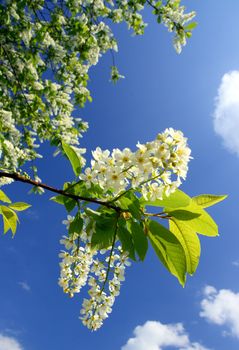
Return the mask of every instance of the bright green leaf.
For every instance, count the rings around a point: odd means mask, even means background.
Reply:
[[[178,278],[180,284],[184,286],[186,278],[186,273],[187,269],[185,253],[183,248],[179,240],[166,228],[157,222],[149,219],[148,229],[149,229],[148,235],[151,243],[157,255],[164,265],[170,272],[172,274]]]
[[[10,228],[14,236],[15,235],[17,227],[18,217],[16,213],[11,209],[5,206],[1,206],[2,216],[3,214],[4,228],[4,233],[6,233]]]
[[[11,201],[5,193],[1,190],[0,191],[0,201],[7,203],[11,203]]]
[[[184,250],[187,266],[187,273],[192,274],[196,271],[199,261],[201,249],[200,246],[200,241],[195,231],[192,230],[186,225],[181,221],[175,219],[173,220],[169,220],[169,228],[171,232],[175,235],[180,242]]]
[[[63,142],[62,145],[63,149],[67,156],[72,166],[74,172],[76,176],[80,176],[79,175],[81,172],[81,160],[79,156],[77,155],[76,151],[72,147],[67,144]]]
[[[190,23],[184,27],[184,30],[186,30],[190,31],[196,28],[198,24],[197,22],[192,22]]]
[[[189,205],[191,201],[191,199],[187,194],[182,191],[178,189],[169,196],[168,197],[164,194],[162,200],[148,201],[147,201],[143,198],[140,199],[141,204],[145,206],[169,207],[172,208],[185,207]]]
[[[222,201],[227,198],[227,195],[221,195],[205,194],[201,194],[203,195],[199,195],[192,198],[192,201],[199,206],[206,208],[211,206],[221,201]]]
[[[165,208],[165,211],[171,216],[190,228],[194,231],[200,234],[202,234],[208,236],[217,236],[218,234],[218,229],[217,225],[212,218],[205,210],[194,203],[193,202],[186,208],[175,210]]]
[[[9,205],[10,208],[17,211],[23,211],[29,208],[30,206],[31,208],[31,205],[23,202],[15,202],[17,203],[13,203]]]

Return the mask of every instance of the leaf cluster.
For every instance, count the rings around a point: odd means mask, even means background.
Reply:
[[[6,194],[1,190],[0,189],[0,215],[2,215],[3,223],[3,231],[5,235],[9,230],[13,233],[12,234],[13,238],[16,232],[18,222],[19,224],[19,219],[17,213],[17,212],[27,210],[31,205],[28,204],[23,202],[18,202],[12,203],[12,202]]]

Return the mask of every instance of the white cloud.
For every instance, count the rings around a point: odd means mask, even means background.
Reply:
[[[159,322],[155,321],[147,321],[143,326],[137,326],[134,330],[134,337],[129,339],[126,345],[124,345],[120,350],[160,350],[164,349],[168,347],[174,347],[178,350],[210,350],[200,344],[195,342],[192,343],[189,339],[189,337],[184,328],[182,323],[172,324],[163,324]]]
[[[21,286],[22,289],[29,292],[30,290],[31,292],[31,287],[25,282],[21,281],[17,283]]]
[[[222,78],[220,86],[218,90],[218,95],[217,95],[215,108],[213,116],[214,118],[214,129],[216,133],[222,137],[223,142],[227,149],[239,156],[239,96],[239,71],[232,71],[225,74]]]
[[[226,326],[230,333],[229,334],[238,338],[239,338],[239,293],[235,293],[228,289],[224,289],[218,290],[211,286],[206,286],[203,292],[204,296],[203,300],[201,302],[201,309],[200,316],[204,318],[209,322],[222,326]]]
[[[22,346],[20,344],[15,338],[3,335],[4,334],[0,334],[0,350],[23,350]]]

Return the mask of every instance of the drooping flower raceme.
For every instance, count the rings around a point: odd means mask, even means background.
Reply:
[[[81,288],[88,283],[89,289],[89,299],[84,299],[83,301],[80,318],[83,324],[92,330],[96,330],[101,327],[104,321],[112,311],[112,307],[115,301],[115,297],[119,295],[121,283],[124,281],[125,267],[130,265],[127,255],[119,245],[110,247],[102,251],[97,255],[97,251],[91,247],[91,233],[87,233],[83,230],[80,235],[75,233],[70,237],[63,236],[60,242],[66,248],[58,255],[61,259],[60,266],[61,271],[58,283],[65,293],[71,297],[80,292]],[[75,219],[68,216],[67,220],[62,222],[67,226]],[[99,254],[101,259],[97,258]]]
[[[81,317],[82,323],[90,329],[96,330],[102,326],[104,319],[106,319],[111,312],[116,296],[119,296],[121,284],[125,279],[125,267],[130,265],[130,264],[125,253],[123,253],[122,249],[119,245],[103,262],[97,259],[93,263],[91,270],[91,272],[95,276],[91,276],[88,283],[90,287],[89,292],[90,299],[84,299],[83,302],[81,312]]]
[[[167,2],[167,6],[163,7],[161,12],[162,16],[162,20],[165,25],[168,29],[171,32],[175,31],[175,34],[173,42],[175,50],[180,54],[182,50],[182,47],[186,45],[187,38],[191,36],[191,32],[186,30],[185,29],[185,24],[191,21],[196,15],[195,10],[189,13],[185,13],[185,6],[180,6],[180,1],[176,0],[170,0]],[[186,28],[187,30],[187,25]]]

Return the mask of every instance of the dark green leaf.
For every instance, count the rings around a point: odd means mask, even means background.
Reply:
[[[108,217],[106,217],[102,215],[102,216],[98,217],[96,222],[95,224],[95,228],[92,236],[91,243],[92,248],[94,248],[98,250],[101,249],[105,249],[111,246],[112,246],[116,232],[117,219],[116,216]]]
[[[120,219],[119,221],[119,225],[117,233],[120,241],[121,242],[123,251],[125,251],[129,253],[129,257],[133,260],[136,260],[135,256],[135,252],[134,245],[131,233],[129,231],[126,227],[125,222],[125,220]]]
[[[73,221],[70,223],[68,233],[69,231],[69,236],[71,236],[75,233],[79,234],[80,236],[83,226],[83,220],[79,212],[78,212],[75,217]]]
[[[67,211],[70,212],[74,209],[77,204],[77,201],[71,198],[64,196],[63,195],[63,199],[64,205]]]
[[[127,222],[127,226],[132,236],[133,241],[135,249],[140,259],[140,260],[144,260],[145,257],[148,249],[148,242],[147,238],[143,229],[138,223],[133,221],[134,220],[128,220]]]

